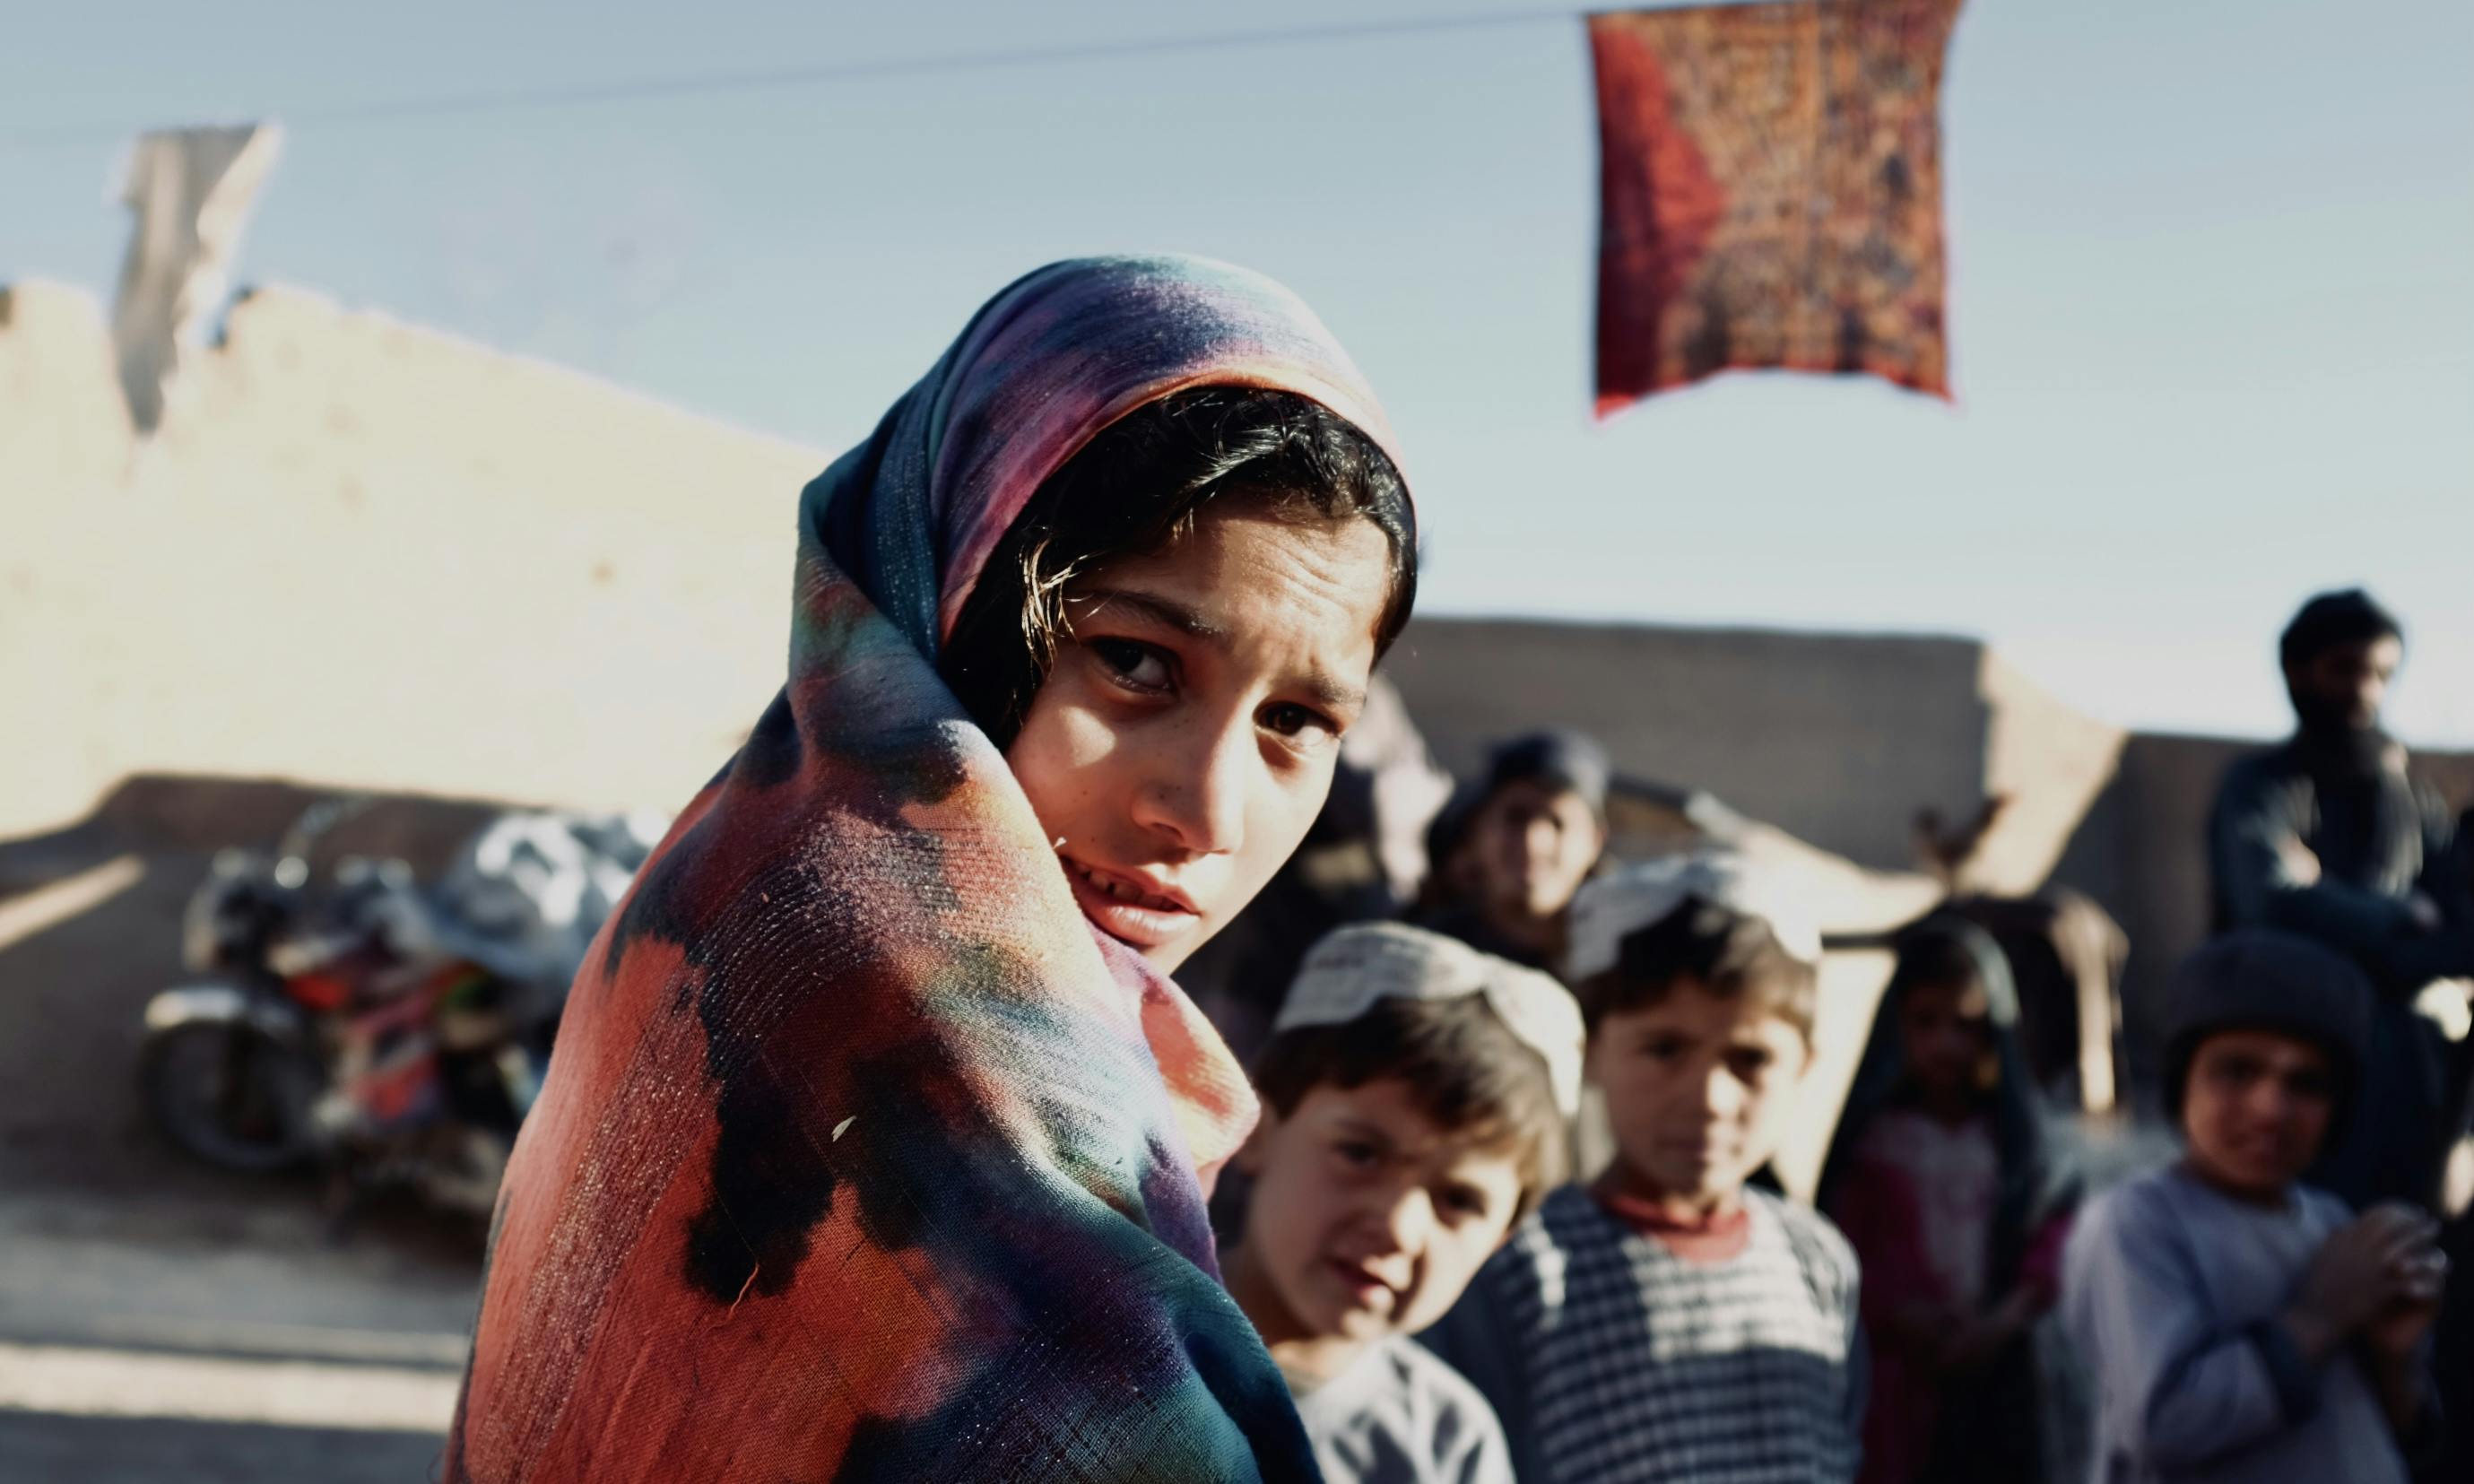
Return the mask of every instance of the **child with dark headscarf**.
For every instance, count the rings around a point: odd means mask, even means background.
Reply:
[[[2060,1254],[2076,1191],[2048,1131],[2016,1032],[2017,995],[2006,961],[1991,937],[1970,922],[1939,914],[1906,931],[1824,1170],[1818,1202],[1855,1248],[1863,1269],[1860,1312],[1873,1361],[1861,1480],[1888,1484],[1968,1479],[2033,1480],[2042,1477],[2037,1366],[2029,1329],[2054,1302]]]

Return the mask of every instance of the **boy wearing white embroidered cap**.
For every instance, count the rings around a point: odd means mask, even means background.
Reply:
[[[1288,1377],[1325,1478],[1366,1484],[1510,1484],[1513,1476],[1501,1430],[1483,1397],[1441,1360],[1404,1338],[1440,1318],[1515,1224],[1564,1175],[1565,1127],[1580,1089],[1582,1027],[1578,1007],[1558,982],[1436,934],[1394,923],[1343,928],[1308,953],[1256,1069],[1264,1117],[1237,1162],[1255,1180],[1240,1244],[1224,1258],[1229,1287]]]
[[[1426,1339],[1484,1391],[1504,1423],[1522,1484],[1726,1478],[1747,1484],[1796,1484],[1854,1478],[1863,1407],[1855,1255],[1827,1219],[1745,1183],[1776,1150],[1796,1086],[1809,1061],[1820,936],[1778,884],[1739,859],[1705,853],[1624,868],[1588,884],[1571,906],[1565,968],[1588,1026],[1587,1075],[1605,1095],[1615,1158],[1596,1181],[1555,1190],[1473,1281],[1462,1302]]]

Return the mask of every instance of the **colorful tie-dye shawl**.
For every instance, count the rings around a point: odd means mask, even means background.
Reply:
[[[578,976],[545,1093],[521,1134],[498,1206],[473,1356],[446,1462],[449,1481],[1311,1479],[1314,1468],[1280,1375],[1219,1282],[1203,1204],[1208,1179],[1250,1129],[1255,1107],[1238,1067],[1176,986],[1088,927],[1006,762],[941,684],[931,659],[991,547],[1038,484],[1098,430],[1134,407],[1189,385],[1256,385],[1305,394],[1385,442],[1382,415],[1345,354],[1303,304],[1260,276],[1205,260],[1152,258],[1061,262],[1000,293],[870,437],[809,486],[802,499],[788,682],[736,758],[688,807]]]

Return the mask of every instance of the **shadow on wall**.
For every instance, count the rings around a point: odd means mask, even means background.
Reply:
[[[2206,837],[2210,813],[2223,772],[2234,760],[2267,743],[2180,735],[2135,735],[2126,741],[2116,772],[2074,833],[2053,873],[2054,882],[2084,891],[2112,910],[2131,942],[2122,984],[2124,1034],[2133,1087],[2143,1094],[2151,1090],[2161,1046],[2162,992],[2176,962],[2209,937],[2212,909]],[[2454,812],[2474,801],[2474,753],[2416,754],[2413,769],[2440,791]]]
[[[182,913],[218,849],[271,846],[311,804],[337,791],[279,781],[139,774],[116,785],[87,817],[59,832],[0,842],[0,1184],[133,1190],[175,1176],[180,1158],[152,1136],[138,1101],[135,1074],[143,1008],[153,993],[185,977],[180,952]],[[418,796],[389,796],[322,838],[313,865],[323,869],[343,854],[404,858],[424,875],[443,869],[455,848],[505,805]]]

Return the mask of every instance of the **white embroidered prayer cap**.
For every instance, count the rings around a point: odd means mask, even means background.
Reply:
[[[1819,965],[1822,950],[1820,931],[1778,870],[1758,867],[1742,856],[1724,851],[1697,851],[1627,865],[1586,883],[1573,900],[1567,919],[1565,963],[1566,977],[1577,984],[1616,965],[1625,937],[1663,919],[1691,900],[1762,919],[1786,955],[1808,965]]]
[[[1323,937],[1307,954],[1275,1021],[1273,1032],[1349,1023],[1385,999],[1442,1001],[1479,993],[1508,1029],[1544,1060],[1558,1108],[1568,1118],[1578,1110],[1584,1024],[1570,991],[1551,976],[1478,951],[1454,938],[1403,924],[1386,922],[1346,926]]]

